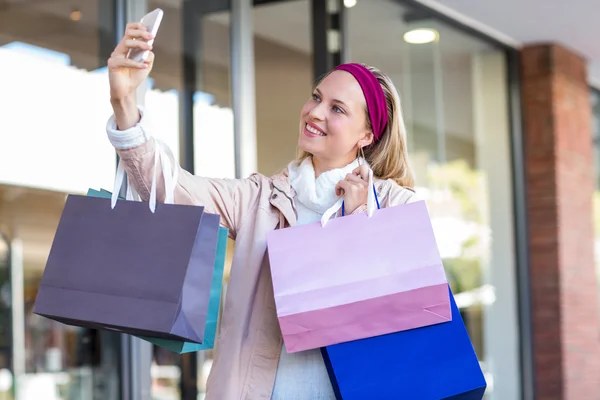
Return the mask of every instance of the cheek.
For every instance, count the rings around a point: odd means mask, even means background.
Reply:
[[[301,116],[304,117],[308,115],[312,109],[313,107],[310,102],[308,102],[304,104],[301,110]]]
[[[355,128],[349,119],[342,116],[336,116],[328,119],[328,130],[332,136],[334,136],[336,140],[341,141],[348,141],[352,140],[355,135]]]

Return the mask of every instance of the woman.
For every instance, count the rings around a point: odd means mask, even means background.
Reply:
[[[406,140],[398,95],[390,79],[376,69],[355,64],[348,64],[339,67],[320,81],[301,111],[298,145],[302,152],[298,160],[292,161],[285,171],[271,178],[256,173],[245,179],[211,179],[194,176],[180,169],[174,196],[175,203],[203,205],[207,212],[221,214],[221,225],[229,229],[230,237],[237,241],[215,357],[208,383],[207,400],[265,399],[286,400],[303,399],[334,399],[332,388],[319,350],[288,354],[284,348],[276,314],[266,247],[267,232],[279,228],[318,221],[343,193],[345,215],[365,212],[367,199],[369,167],[373,170],[374,182],[381,206],[388,207],[414,201],[412,174],[407,161]],[[137,107],[135,90],[152,69],[153,53],[144,64],[126,59],[127,50],[134,48],[152,50],[150,46],[140,39],[150,39],[150,35],[139,23],[127,25],[125,36],[108,61],[112,105],[114,113],[107,125],[109,138],[123,161],[132,184],[143,199],[147,200],[154,170],[154,141],[149,134],[149,125],[143,109]],[[162,176],[158,176],[158,201],[164,201],[165,193]]]

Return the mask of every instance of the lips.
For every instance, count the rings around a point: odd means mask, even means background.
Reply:
[[[324,132],[319,128],[313,124],[309,123],[306,123],[305,128],[306,132],[310,134],[312,136],[326,136],[326,133]]]

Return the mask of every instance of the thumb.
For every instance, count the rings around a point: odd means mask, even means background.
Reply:
[[[155,52],[149,51],[147,58],[144,62],[146,64],[151,68],[153,64],[155,56],[154,53]]]

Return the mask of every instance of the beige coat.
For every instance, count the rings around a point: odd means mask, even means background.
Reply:
[[[222,226],[228,228],[232,239],[236,240],[233,262],[215,354],[215,359],[208,382],[207,400],[254,400],[271,398],[282,342],[281,334],[276,314],[269,263],[266,254],[266,241],[267,233],[281,226],[293,226],[297,223],[294,203],[295,191],[291,187],[286,171],[270,178],[257,173],[244,180],[212,179],[195,176],[180,169],[174,197],[176,204],[202,205],[208,213],[220,213]],[[132,184],[144,200],[148,200],[154,167],[154,139],[132,149],[118,151]],[[374,180],[382,208],[407,203],[412,198],[414,193],[390,180]],[[164,201],[164,183],[160,175],[157,179],[157,201]]]

